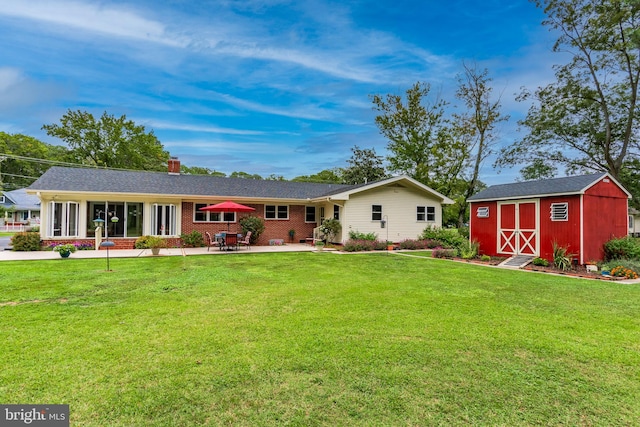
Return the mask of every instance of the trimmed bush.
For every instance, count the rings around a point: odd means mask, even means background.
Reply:
[[[536,266],[540,266],[547,267],[549,264],[549,262],[545,259],[538,257],[537,257],[532,260],[532,264]]]
[[[420,236],[420,239],[425,240],[437,240],[443,248],[452,248],[459,249],[468,242],[468,239],[459,233],[457,229],[448,229],[439,227],[427,226]]]
[[[366,240],[373,241],[377,240],[377,234],[372,232],[370,233],[363,233],[356,231],[349,231],[349,239],[352,240]]]
[[[184,247],[201,247],[205,246],[203,235],[199,232],[195,230],[188,234],[181,234],[181,237]]]
[[[640,240],[630,237],[619,238],[610,240],[604,244],[604,254],[606,260],[627,259],[640,260]]]
[[[442,248],[440,249],[435,249],[431,255],[435,258],[453,258],[457,256],[457,251],[456,249],[446,248]]]
[[[258,217],[254,216],[249,216],[240,219],[239,222],[241,226],[242,230],[245,235],[250,231],[252,232],[250,239],[250,243],[253,245],[257,243],[259,236],[263,233],[265,229],[264,220]]]
[[[386,249],[386,242],[381,242],[376,240],[358,239],[350,239],[344,244],[342,249],[347,252],[371,251],[376,250],[381,250]]]
[[[13,235],[11,241],[12,243],[13,251],[41,251],[41,243],[40,234],[36,232],[21,232]]]

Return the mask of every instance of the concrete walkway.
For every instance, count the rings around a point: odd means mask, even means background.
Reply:
[[[250,254],[274,252],[314,252],[315,248],[306,244],[286,244],[281,246],[253,246],[249,249],[243,247],[236,251],[222,251],[218,248],[211,248],[208,252],[206,247],[200,248],[162,248],[158,256],[179,256],[202,255],[210,255],[214,256],[223,255]],[[17,261],[61,259],[60,255],[56,252],[50,251],[15,252],[15,251],[5,250],[0,252],[0,261]],[[109,250],[109,258],[133,258],[153,256],[150,249],[115,250]],[[100,250],[80,250],[71,254],[71,258],[107,258],[107,252],[104,248]]]

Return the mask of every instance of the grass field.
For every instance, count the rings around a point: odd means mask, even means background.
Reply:
[[[382,254],[339,255],[324,253],[170,257],[113,260],[111,273],[105,271],[104,260],[78,259],[0,263],[0,367],[0,403],[69,403],[72,426],[174,426],[457,425],[640,425],[640,286],[567,278],[463,264],[450,261]]]

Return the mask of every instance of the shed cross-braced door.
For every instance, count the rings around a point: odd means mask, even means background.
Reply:
[[[517,255],[528,255],[537,256],[539,252],[538,247],[539,236],[538,229],[538,205],[537,201],[525,201],[521,202],[506,202],[499,204],[498,239],[498,253]]]

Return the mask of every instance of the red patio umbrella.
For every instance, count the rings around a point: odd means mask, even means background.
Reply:
[[[255,211],[255,209],[251,207],[244,205],[231,201],[226,201],[220,203],[203,207],[203,208],[198,209],[202,211],[223,212],[248,212]],[[227,221],[228,227],[229,232],[229,221]]]

